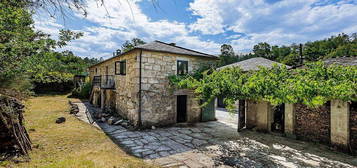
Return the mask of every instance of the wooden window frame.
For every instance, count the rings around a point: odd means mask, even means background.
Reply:
[[[126,75],[126,60],[121,60],[123,61],[116,61],[115,64],[115,74],[118,75]]]
[[[120,75],[120,61],[116,61],[114,67],[115,65],[115,75]],[[119,70],[119,71],[118,72],[118,70]]]
[[[184,75],[188,74],[188,60],[177,60],[177,75]],[[185,71],[184,73],[179,73],[180,71],[179,70],[180,66],[178,65],[181,63],[185,63],[186,65],[184,72]]]

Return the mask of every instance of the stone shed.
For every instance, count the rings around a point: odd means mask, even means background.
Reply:
[[[200,122],[201,110],[198,105],[199,101],[194,98],[193,93],[186,91],[175,91],[170,87],[168,77],[171,75],[183,75],[192,72],[204,64],[211,64],[219,59],[215,56],[177,46],[173,43],[170,44],[158,41],[154,41],[143,45],[137,46],[135,48],[99,63],[90,67],[90,79],[94,86],[91,98],[91,102],[98,105],[104,110],[109,109],[113,110],[125,118],[129,119],[134,125],[147,127],[154,125],[156,126],[174,124],[178,122]]]
[[[284,127],[283,120],[283,115],[279,109],[273,109],[273,107],[268,104],[264,102],[259,102],[252,100],[241,100],[236,102],[237,110],[239,114],[238,129],[239,130],[246,128],[254,128],[260,131],[264,132],[274,130],[274,124],[279,125],[279,127]],[[218,68],[219,71],[226,68],[237,67],[241,68],[243,72],[255,71],[259,70],[260,67],[271,68],[275,65],[280,66],[284,66],[289,69],[292,67],[261,57],[255,57],[257,58],[252,58],[231,64]],[[219,97],[218,96],[216,106],[221,107],[224,97],[223,95]],[[274,123],[269,123],[271,119]]]
[[[332,100],[321,106],[316,108],[307,106],[302,104],[282,104],[278,106],[272,106],[269,102],[249,100],[240,100],[235,107],[239,108],[239,122],[243,122],[243,124],[238,123],[238,130],[246,128],[264,132],[277,132],[285,136],[307,141],[321,143],[332,146],[340,150],[357,154],[357,102],[344,102],[340,100]],[[274,62],[269,60],[267,61],[263,58],[255,58],[225,66],[221,68],[239,66],[245,71],[257,70],[259,66],[271,67]],[[357,57],[342,57],[338,58],[331,58],[324,61],[326,65],[357,66]]]

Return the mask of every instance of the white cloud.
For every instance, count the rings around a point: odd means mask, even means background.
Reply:
[[[200,31],[205,34],[217,34],[222,33],[224,32],[223,19],[221,14],[222,12],[221,5],[219,1],[213,0],[197,0],[192,3],[190,3],[190,7],[189,10],[191,10],[193,15],[199,16],[199,17],[196,22],[192,24],[189,26],[192,32],[193,31]]]
[[[193,15],[197,15],[200,17],[191,25],[195,25],[193,30],[209,35],[214,35],[228,31],[232,31],[238,33],[242,33],[246,35],[238,39],[231,37],[227,37],[228,40],[233,39],[231,42],[235,47],[236,50],[244,50],[251,49],[253,45],[259,42],[266,42],[274,44],[285,44],[296,43],[321,39],[337,33],[344,32],[349,33],[357,31],[356,27],[357,23],[357,6],[356,1],[346,0],[342,0],[336,3],[329,1],[325,1],[321,2],[317,0],[283,0],[272,3],[262,0],[246,0],[242,1],[232,0],[222,0],[218,1],[210,0],[196,0],[189,5]],[[218,27],[226,30],[209,31]],[[216,17],[219,20],[216,22]]]
[[[164,19],[160,20],[154,20],[144,14],[139,4],[140,0],[105,0],[105,7],[98,4],[96,0],[88,0],[87,5],[88,16],[84,17],[79,13],[74,13],[74,19],[69,21],[76,25],[69,28],[84,32],[85,36],[78,40],[73,41],[66,49],[71,49],[77,54],[81,56],[106,57],[110,57],[113,51],[119,48],[122,43],[135,37],[139,37],[145,41],[161,40],[167,42],[174,42],[181,46],[216,55],[219,51],[220,44],[214,40],[222,42],[231,43],[236,51],[249,51],[256,44],[260,42],[267,42],[274,45],[285,45],[321,39],[343,32],[348,33],[352,33],[357,31],[357,8],[356,1],[350,0],[342,0],[336,3],[325,0],[321,1],[315,0],[283,0],[272,3],[265,0],[195,0],[189,4],[188,10],[195,19],[193,23],[186,23]],[[35,19],[36,28],[57,37],[58,35],[58,29],[67,28],[67,25],[57,24],[60,22],[51,18],[42,16]]]
[[[80,29],[80,31],[84,32],[84,37],[78,40],[71,42],[69,46],[63,49],[72,49],[77,54],[83,56],[93,55],[95,51],[97,56],[99,52],[104,52],[99,56],[110,57],[112,52],[120,47],[122,42],[137,37],[147,41],[160,40],[168,42],[174,42],[185,47],[192,48],[211,53],[218,51],[219,44],[209,41],[202,40],[197,36],[192,36],[187,25],[181,22],[164,20],[153,21],[141,11],[138,0],[105,0],[105,6],[98,5],[96,0],[88,0],[87,5],[87,9],[88,13],[87,17],[83,17],[81,13],[74,13],[78,20],[83,19],[81,22],[89,23],[89,26]],[[59,31],[47,22],[39,21],[35,24],[41,25],[39,28],[50,34],[55,33],[54,30]],[[54,22],[50,24],[56,24]]]

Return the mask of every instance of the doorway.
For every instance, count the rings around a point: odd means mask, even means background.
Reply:
[[[187,95],[181,95],[177,96],[177,121],[178,123],[182,122],[186,122],[187,120]]]
[[[217,99],[217,107],[221,108],[225,108],[226,106],[224,103],[224,96],[218,96]]]
[[[238,108],[239,106],[238,111],[238,132],[246,128],[246,101],[244,100],[239,100],[238,105],[239,103]]]
[[[272,111],[273,113],[273,122],[271,126],[271,131],[274,132],[280,133],[284,133],[284,118],[285,108],[285,104],[280,104],[280,105],[273,107]]]

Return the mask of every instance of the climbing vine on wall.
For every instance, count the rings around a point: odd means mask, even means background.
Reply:
[[[349,66],[327,66],[320,62],[307,64],[305,68],[289,70],[285,67],[281,67],[276,65],[270,69],[262,67],[258,71],[250,72],[243,72],[239,67],[216,70],[205,71],[201,77],[197,79],[197,75],[173,76],[169,77],[172,86],[178,89],[194,89],[197,95],[201,100],[205,100],[202,105],[204,106],[214,98],[221,95],[225,96],[225,102],[229,108],[233,109],[233,104],[238,100],[248,99],[268,101],[274,105],[285,103],[302,103],[311,106],[319,106],[330,100],[337,99],[348,101],[353,101],[357,100],[357,67]]]

